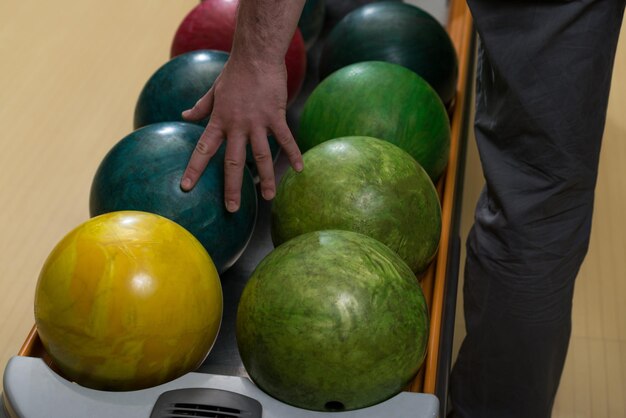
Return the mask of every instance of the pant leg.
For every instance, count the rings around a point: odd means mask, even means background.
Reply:
[[[456,416],[476,418],[541,418],[550,416],[566,355],[571,329],[571,311],[574,280],[588,248],[599,154],[606,113],[614,56],[624,8],[624,0],[528,1],[468,0],[481,41],[477,79],[475,131],[486,183],[475,212],[475,223],[467,241],[464,300],[467,333],[451,376],[451,394]]]

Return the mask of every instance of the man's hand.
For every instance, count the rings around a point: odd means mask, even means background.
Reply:
[[[271,133],[286,153],[293,168],[300,172],[303,167],[302,156],[286,123],[287,75],[284,62],[285,54],[298,22],[305,0],[246,0],[239,3],[236,29],[231,54],[222,72],[206,95],[201,98],[192,109],[182,112],[185,120],[196,121],[211,115],[210,120],[194,151],[181,181],[182,190],[192,189],[205,168],[224,140],[226,140],[225,169],[225,204],[228,211],[233,212],[238,210],[240,203],[240,193],[246,157],[246,144],[250,143],[258,169],[263,197],[269,200],[275,196],[275,182],[273,164],[267,137]]]
[[[207,165],[224,140],[226,140],[225,171],[225,204],[228,211],[233,212],[238,210],[240,202],[240,192],[246,158],[246,144],[250,142],[260,178],[262,195],[267,201],[275,196],[275,183],[273,161],[267,138],[268,134],[273,134],[277,141],[286,153],[291,164],[296,171],[302,170],[302,157],[286,122],[286,104],[287,96],[285,64],[273,66],[263,63],[252,65],[239,62],[233,57],[226,64],[223,71],[207,94],[200,99],[192,109],[183,112],[185,120],[196,121],[211,115],[210,122],[195,148],[180,185],[185,191],[193,188]]]

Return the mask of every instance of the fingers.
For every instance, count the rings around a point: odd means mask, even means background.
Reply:
[[[182,114],[183,119],[190,121],[198,121],[203,119],[209,116],[212,111],[213,107],[214,100],[213,87],[208,92],[197,101],[193,108],[183,111]]]
[[[286,120],[282,119],[272,125],[271,129],[277,141],[286,154],[294,170],[298,172],[302,171],[303,167],[303,162],[301,153],[286,122]]]
[[[245,164],[246,145],[249,137],[258,171],[261,183],[261,192],[265,200],[271,200],[275,195],[276,191],[273,161],[265,130],[258,130],[246,133],[233,133],[228,129],[228,139],[224,164],[225,183],[224,190],[225,208],[230,212],[236,212],[240,205],[240,194]],[[198,142],[181,180],[181,188],[185,191],[191,190],[197,183],[204,170],[219,148],[225,137],[226,131],[216,128],[217,123],[209,123],[206,129]],[[286,154],[293,169],[300,172],[303,168],[302,155],[284,118],[279,118],[275,123],[267,125],[273,133],[277,141]],[[182,115],[185,120],[192,121],[202,120],[212,113],[214,105],[214,91],[212,87],[191,109],[184,111]]]
[[[240,194],[242,183],[245,164],[247,137],[243,134],[232,134],[228,137],[224,162],[225,184],[225,203],[226,209],[230,212],[235,212],[239,209],[240,203]]]
[[[250,141],[254,158],[257,168],[260,180],[261,190],[262,195],[265,200],[270,200],[274,198],[275,194],[275,184],[273,160],[268,142],[266,131],[257,131],[251,135]]]
[[[197,183],[201,175],[211,159],[215,154],[219,148],[223,140],[223,133],[213,125],[209,124],[200,138],[194,150],[181,180],[181,188],[185,191],[191,190]]]

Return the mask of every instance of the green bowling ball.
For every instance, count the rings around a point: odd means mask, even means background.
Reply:
[[[370,61],[383,61],[401,65],[417,73],[431,85],[445,104],[451,103],[455,97],[458,74],[458,64],[455,49],[447,32],[435,18],[418,7],[403,2],[379,2],[360,7],[347,15],[332,30],[325,41],[320,60],[320,79],[324,78],[340,68],[357,62]]]
[[[370,136],[388,141],[408,152],[426,171],[434,182],[438,179],[447,165],[450,145],[450,126],[445,107],[437,94],[427,82],[412,71],[396,64],[372,61],[353,64],[342,68],[329,76],[317,86],[305,103],[301,117],[297,139],[302,153],[327,140],[347,136]]]
[[[425,356],[429,325],[427,307],[420,285],[409,267],[387,246],[369,237],[349,231],[320,231],[299,236],[276,248],[256,268],[242,294],[238,308],[236,327],[237,343],[246,371],[259,388],[283,402],[305,409],[330,412],[354,410],[379,403],[401,392],[419,371]]]
[[[347,137],[326,141],[303,154],[305,170],[299,173],[291,169],[282,177],[272,207],[272,237],[275,245],[279,245],[299,235],[312,231],[338,229],[362,233],[378,240],[394,250],[415,273],[422,273],[434,258],[438,248],[441,231],[441,210],[437,192],[428,175],[410,155],[394,145],[378,139],[365,137]]]

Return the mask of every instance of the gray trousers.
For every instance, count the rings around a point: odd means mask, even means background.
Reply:
[[[467,241],[467,260],[465,268],[464,302],[467,333],[452,373],[450,391],[456,417],[487,418],[549,418],[565,360],[571,329],[571,312],[575,278],[588,248],[599,158],[615,52],[625,4],[624,0],[581,0],[577,1],[535,0],[468,0],[481,42],[478,60],[475,132],[486,182],[475,212],[475,222]]]

